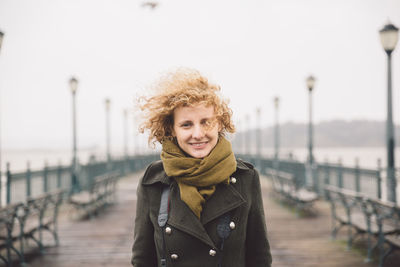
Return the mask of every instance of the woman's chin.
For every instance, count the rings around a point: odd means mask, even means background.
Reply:
[[[206,157],[209,153],[209,151],[207,150],[193,150],[195,151],[190,151],[189,155],[195,158],[199,158],[200,159]]]

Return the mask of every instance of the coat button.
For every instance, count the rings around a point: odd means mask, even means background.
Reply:
[[[171,234],[172,230],[170,227],[166,227],[165,229],[165,233],[169,235]]]
[[[214,257],[216,255],[216,251],[214,249],[210,249],[209,254],[210,256]]]
[[[235,229],[236,225],[235,224],[232,220],[229,225],[230,229],[233,229],[231,230]]]
[[[178,255],[176,254],[171,254],[171,259],[173,260],[177,260],[178,259]]]
[[[235,177],[231,177],[231,180],[230,180],[232,184],[234,184],[238,181],[237,180]]]

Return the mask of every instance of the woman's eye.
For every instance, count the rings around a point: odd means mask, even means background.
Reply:
[[[189,123],[185,123],[181,124],[181,126],[187,128],[185,127],[189,127],[192,125]]]

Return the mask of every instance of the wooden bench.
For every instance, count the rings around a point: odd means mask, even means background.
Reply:
[[[22,239],[22,235],[20,233],[20,228],[16,224],[17,218],[17,214],[23,212],[23,203],[18,203],[16,204],[8,205],[0,209],[0,252],[5,250],[7,254],[0,253],[0,259],[8,266],[12,266],[12,253],[15,253],[21,262],[23,262],[23,256],[17,248],[16,244],[18,240],[21,244]]]
[[[1,209],[0,214],[1,244],[0,246],[1,250],[6,250],[6,255],[1,255],[0,258],[8,266],[12,266],[13,258],[12,254],[16,254],[19,264],[22,265],[25,261],[24,256],[30,239],[38,246],[40,252],[44,253],[45,244],[43,242],[43,235],[44,231],[48,232],[55,238],[55,245],[59,244],[57,233],[57,223],[58,211],[63,199],[64,191],[58,190],[53,192],[47,193],[33,198],[29,198],[26,203],[20,203],[7,206]]]
[[[399,214],[395,217],[396,211],[396,205],[393,203],[388,203],[375,199],[370,198],[361,193],[346,189],[340,188],[330,185],[326,185],[325,190],[327,198],[331,206],[332,224],[332,238],[336,238],[337,233],[343,226],[347,227],[348,234],[347,247],[350,249],[355,238],[359,235],[367,234],[367,257],[366,261],[371,261],[373,250],[378,247],[381,253],[380,260],[382,263],[387,254],[384,250],[385,242],[391,248],[400,247],[400,241],[398,234],[400,230]],[[396,244],[396,238],[398,243]]]
[[[68,202],[73,206],[81,213],[81,217],[88,217],[92,219],[102,209],[111,204],[115,201],[116,184],[120,175],[119,172],[113,172],[100,176],[96,177],[86,190],[80,192],[76,194],[70,195]]]
[[[296,182],[295,177],[292,173],[285,172],[281,171],[276,171],[275,169],[267,168],[266,171],[267,176],[272,177],[273,188],[278,198],[295,206],[296,210],[296,214],[299,215],[299,211],[310,211],[313,207],[313,203],[318,199],[318,195],[314,192],[307,189],[303,187],[299,187]]]
[[[385,202],[375,199],[368,199],[366,201],[371,208],[375,218],[375,223],[378,229],[378,233],[373,235],[377,236],[378,242],[377,246],[379,249],[379,267],[382,267],[386,258],[390,253],[396,249],[400,249],[400,207],[394,203],[390,202]],[[388,248],[384,249],[386,245]]]
[[[346,225],[348,228],[348,235],[347,248],[350,249],[355,236],[353,236],[353,230],[356,230],[356,235],[358,234],[367,233],[368,231],[367,221],[364,213],[362,204],[363,196],[362,194],[349,190],[330,185],[325,185],[325,193],[328,200],[331,206],[332,228],[331,237],[335,239],[339,230]]]

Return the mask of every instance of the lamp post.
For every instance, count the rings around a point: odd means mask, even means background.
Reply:
[[[241,148],[241,152],[243,155],[246,154],[246,132],[245,121],[241,121],[241,129],[242,133]]]
[[[106,98],[105,101],[106,119],[106,149],[107,165],[107,169],[110,169],[111,165],[110,166],[111,162],[110,145],[110,106],[111,102],[109,98]]]
[[[306,80],[306,85],[308,89],[309,95],[309,114],[308,135],[308,161],[308,169],[307,173],[308,173],[307,177],[308,179],[307,183],[312,183],[312,184],[316,190],[316,181],[313,180],[315,179],[314,172],[314,166],[313,145],[313,132],[312,111],[312,93],[315,83],[315,79],[314,77],[310,75]]]
[[[74,192],[78,191],[79,187],[78,183],[77,166],[77,140],[76,119],[76,94],[78,85],[78,81],[75,77],[71,77],[69,81],[70,88],[72,95],[72,130],[73,138],[72,159],[72,165],[71,186],[72,192]]]
[[[262,144],[261,135],[261,110],[258,106],[258,108],[256,108],[257,127],[257,134],[256,141],[257,139],[256,150],[256,154],[259,159],[261,155],[261,148]]]
[[[124,132],[124,157],[127,158],[128,156],[128,110],[126,109],[123,110],[124,126],[123,124]]]
[[[250,118],[249,114],[246,114],[245,119],[246,124],[246,128],[247,128],[245,132],[246,140],[245,145],[246,147],[245,154],[250,155],[250,150],[251,144],[250,139],[251,141],[250,132]]]
[[[394,150],[395,146],[394,135],[394,130],[392,112],[392,92],[391,69],[391,55],[395,48],[398,40],[398,28],[392,24],[388,22],[380,31],[380,37],[382,45],[387,55],[388,60],[387,61],[387,114],[386,137],[387,151],[387,198],[389,201],[396,202],[396,189],[395,162],[395,157]]]
[[[279,110],[279,97],[274,97],[273,102],[274,102],[275,112],[275,118],[274,137],[274,166],[277,171],[279,167],[279,165],[278,167],[279,157],[279,118],[278,114]]]
[[[124,134],[123,138],[124,142],[124,164],[125,162],[124,171],[125,173],[129,171],[128,154],[128,116],[128,111],[129,110],[125,109],[123,111],[123,130]]]
[[[3,40],[4,34],[1,30],[0,33],[0,52],[1,50],[2,42]]]
[[[241,120],[238,120],[237,123],[237,129],[239,134],[240,132],[240,135],[236,135],[238,136],[237,137],[237,142],[236,140],[237,146],[237,153],[242,153],[242,134],[241,130],[242,130],[241,124]],[[240,140],[239,137],[239,136],[240,136]]]
[[[256,159],[257,166],[261,171],[262,169],[261,162],[261,151],[262,147],[261,128],[261,108],[257,107],[256,110],[256,118],[257,122],[256,135],[256,153],[257,161]]]

